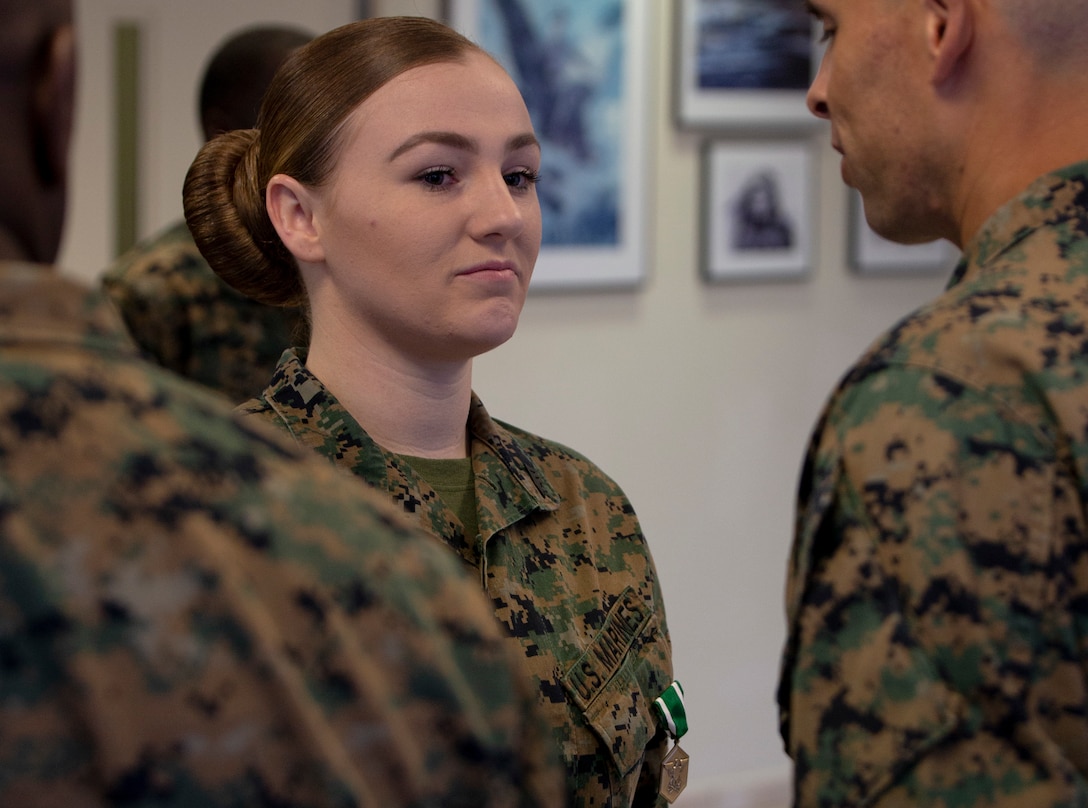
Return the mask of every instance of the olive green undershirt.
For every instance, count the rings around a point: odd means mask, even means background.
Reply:
[[[426,458],[400,455],[399,457],[439,494],[444,504],[458,516],[465,530],[465,534],[470,542],[477,538],[478,526],[474,488],[474,478],[471,458],[445,459]]]

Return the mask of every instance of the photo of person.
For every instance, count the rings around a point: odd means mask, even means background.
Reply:
[[[708,142],[704,154],[704,204],[703,209],[704,275],[709,280],[746,280],[801,277],[808,272],[811,235],[812,158],[809,147],[805,141],[740,142],[722,139]]]
[[[780,208],[777,175],[771,170],[761,170],[745,181],[730,211],[732,222],[732,243],[736,250],[765,249],[785,249],[791,247],[793,240],[793,228],[788,218]]]

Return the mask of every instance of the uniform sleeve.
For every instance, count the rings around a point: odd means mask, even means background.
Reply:
[[[986,805],[1059,806],[1085,799],[1084,781],[1053,739],[1062,737],[1061,719],[1046,720],[1046,709],[1085,712],[1084,679],[1075,642],[1052,615],[1069,606],[1058,602],[1056,561],[1064,551],[1054,501],[1080,502],[1075,490],[1064,485],[1053,445],[1034,424],[1000,397],[925,369],[885,368],[857,382],[834,401],[813,440],[802,478],[797,527],[787,589],[788,637],[779,694],[783,739],[795,766],[795,805],[802,808],[821,806]],[[1030,700],[1054,693],[1054,703],[1040,712]]]

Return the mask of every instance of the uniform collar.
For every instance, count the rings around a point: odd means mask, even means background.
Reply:
[[[264,394],[265,401],[298,442],[315,450],[398,499],[418,498],[420,489],[428,486],[392,453],[381,448],[326,387],[305,366],[305,351],[289,348],[283,355],[271,382]],[[481,400],[473,393],[470,407],[468,424],[480,515],[480,529],[485,536],[499,531],[536,510],[552,511],[558,508],[559,497],[532,456],[542,448],[525,433],[491,418]],[[415,502],[401,501],[406,509],[418,507]]]
[[[474,458],[482,451],[488,451],[500,460],[507,471],[533,501],[534,506],[550,510],[557,509],[559,502],[559,496],[547,481],[544,474],[532,457],[533,453],[542,450],[535,442],[526,439],[523,432],[520,436],[513,427],[491,418],[479,397],[473,392],[469,415],[469,431],[472,438],[473,454]]]
[[[983,225],[968,245],[948,284],[951,288],[985,271],[1016,245],[1039,228],[1056,226],[1073,219],[1083,219],[1088,211],[1088,161],[1083,161],[1041,176],[1017,196],[998,209]]]

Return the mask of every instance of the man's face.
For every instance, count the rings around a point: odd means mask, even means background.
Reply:
[[[870,226],[884,237],[907,243],[930,240],[941,235],[934,219],[941,207],[942,150],[937,139],[927,54],[924,3],[905,0],[812,0],[809,8],[822,26],[826,50],[817,75],[809,89],[807,101],[812,114],[830,121],[832,146],[842,154],[841,172],[844,182],[860,191]]]

